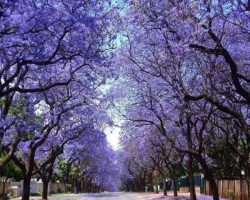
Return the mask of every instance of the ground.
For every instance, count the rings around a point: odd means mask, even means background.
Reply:
[[[133,193],[113,192],[104,192],[106,193],[94,194],[61,194],[53,195],[48,199],[51,200],[188,200],[189,198],[189,194],[187,193],[181,193],[179,197],[175,198],[172,193],[168,193],[169,196],[165,197],[161,194],[149,193]],[[201,195],[197,195],[197,199],[200,200],[212,200],[212,197],[210,196]],[[41,197],[31,197],[30,200],[41,200]],[[15,198],[17,199],[12,199],[15,200],[19,200],[22,198]]]

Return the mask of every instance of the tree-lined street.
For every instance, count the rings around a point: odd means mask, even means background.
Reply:
[[[147,193],[149,194],[141,193],[134,193],[114,192],[104,192],[106,193],[96,194],[66,194],[52,195],[51,200],[75,200],[160,200],[164,199],[163,195],[161,194]],[[31,200],[37,200],[41,197],[32,197]],[[186,198],[188,195],[189,194],[185,194]],[[180,200],[184,199],[182,198],[180,198]],[[14,200],[18,200],[20,199],[16,199]]]
[[[208,194],[213,200],[219,200],[223,197],[236,200],[249,200],[250,190],[250,0],[0,0],[0,199],[7,200],[16,197],[26,200],[40,195],[43,200],[51,199],[50,194],[64,194],[59,198],[102,199],[147,199],[153,193],[168,197],[169,193],[177,197],[188,191],[189,200],[196,200]],[[116,142],[116,148],[112,144],[112,135]],[[106,193],[121,191],[130,193]]]
[[[53,195],[49,198],[52,200],[185,200],[189,199],[189,193],[182,193],[178,198],[173,196],[175,195],[171,191],[168,197],[165,196],[165,198],[162,194],[148,193],[143,193],[113,192],[106,192],[105,193],[97,194],[91,193],[93,194],[61,194]],[[198,195],[198,200],[212,200],[212,197],[210,196]],[[40,197],[32,197],[31,200],[36,200],[40,199]],[[20,200],[20,198],[15,198],[17,199],[12,199],[15,200]],[[222,199],[220,200],[224,200],[226,199]]]

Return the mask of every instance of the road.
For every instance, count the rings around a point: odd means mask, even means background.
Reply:
[[[83,198],[83,200],[118,200],[154,200],[158,199],[163,195],[151,194],[133,193],[127,193],[117,192],[113,192],[115,193],[110,193],[92,194],[82,194]]]
[[[52,196],[52,197],[48,199],[52,200],[161,200],[162,194],[143,193],[132,193],[114,192],[104,192],[106,193],[92,194],[64,194]]]
[[[169,196],[165,197],[161,194],[149,193],[133,193],[113,192],[104,192],[106,193],[94,194],[64,194],[52,196],[49,200],[189,200],[189,194],[187,193],[180,193],[178,197],[174,197],[172,192],[168,192]],[[197,199],[200,200],[213,200],[212,196],[208,196],[197,194]],[[222,200],[226,200],[227,199],[219,198]]]
[[[49,196],[49,200],[160,200],[164,199],[162,194],[148,193],[133,193],[115,192],[104,192],[106,193],[92,194],[83,193],[85,194],[54,194],[51,196]],[[30,197],[30,200],[41,200],[41,197]],[[21,200],[21,197],[17,198],[11,200]]]
[[[181,193],[179,197],[177,198],[173,197],[173,193],[172,192],[168,192],[168,196],[164,198],[163,194],[147,193],[133,193],[113,192],[104,192],[106,193],[92,194],[55,194],[49,197],[49,200],[188,200],[189,198],[189,194],[187,193]],[[200,200],[211,200],[214,199],[210,196],[201,195],[197,194],[197,199]],[[41,197],[30,197],[30,200],[41,200]],[[17,199],[12,199],[15,200],[21,200],[21,198],[15,198]],[[223,200],[227,200],[225,199],[220,199]]]

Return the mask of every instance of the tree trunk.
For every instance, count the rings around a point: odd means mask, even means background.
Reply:
[[[176,174],[176,170],[177,169],[173,168],[173,174],[172,178],[173,180],[173,184],[174,196],[175,196],[179,195],[177,193],[177,181]]]
[[[48,193],[49,181],[45,179],[42,179],[43,183],[43,184],[42,199],[45,200],[49,199],[48,198]]]
[[[164,181],[164,196],[167,196],[167,184],[166,179],[162,180]]]
[[[79,192],[79,181],[76,181],[76,194],[80,193]]]
[[[24,177],[23,184],[22,199],[23,200],[29,200],[30,192],[30,188],[31,176],[29,175],[25,176]]]
[[[54,162],[56,158],[56,156],[53,161],[48,166],[42,170],[40,170],[40,174],[43,182],[43,184],[42,199],[45,200],[49,199],[48,198],[49,182],[51,181],[53,173],[53,168]]]
[[[84,183],[82,179],[81,181],[81,193],[85,192],[84,191]]]
[[[215,179],[211,171],[205,161],[202,157],[197,157],[197,160],[201,165],[203,169],[205,178],[209,183],[209,187],[210,186],[213,197],[213,200],[219,200],[219,196],[218,189]]]
[[[156,191],[155,191],[158,195],[159,192],[157,182],[155,186],[156,186]]]
[[[154,189],[153,184],[154,186],[153,181],[153,173],[150,173],[149,177],[150,181],[149,180],[150,184],[150,191],[153,192],[154,192]]]
[[[195,185],[194,186],[193,171],[193,155],[189,154],[188,155],[187,170],[188,174],[189,184],[190,196],[191,200],[196,200]],[[191,118],[189,114],[187,112],[186,114],[186,118],[187,128],[186,137],[189,149],[192,149],[192,142],[191,131],[192,130],[191,123]],[[188,109],[188,104],[186,104],[186,105]]]
[[[76,193],[77,190],[76,185],[76,181],[73,177],[71,184],[71,191],[72,193]]]
[[[143,184],[143,192],[147,191],[145,190],[146,188],[146,177],[144,175]]]
[[[188,163],[187,168],[188,174],[189,184],[190,196],[191,200],[196,200],[195,186],[193,176],[193,166],[192,168],[193,163],[193,159],[191,155],[189,155]]]
[[[218,189],[216,182],[213,176],[210,172],[205,172],[204,170],[204,172],[206,179],[207,180],[208,180],[210,188],[211,188],[211,191],[213,196],[213,200],[219,200],[219,196]]]

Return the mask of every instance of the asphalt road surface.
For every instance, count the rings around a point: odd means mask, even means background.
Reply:
[[[162,200],[162,194],[144,193],[133,193],[115,192],[103,192],[105,193],[93,194],[66,194],[54,195],[48,199],[52,200]],[[31,198],[31,200],[36,200],[36,198]]]
[[[49,200],[188,200],[189,198],[189,194],[187,193],[183,193],[179,194],[178,198],[173,197],[173,193],[172,192],[168,192],[168,196],[164,198],[163,194],[147,193],[134,193],[114,192],[103,192],[105,193],[93,194],[86,194],[88,193],[80,194],[55,194],[51,196],[49,196]],[[197,194],[198,200],[213,200],[212,196],[207,196]],[[30,197],[30,200],[41,200],[41,197]],[[14,200],[21,200],[20,196],[19,198],[13,199]],[[223,200],[227,200],[225,199],[220,199]]]
[[[92,194],[82,194],[83,200],[118,200],[149,200],[158,199],[159,195],[151,194],[132,193],[126,193],[118,192],[110,193],[106,192],[108,193]]]

